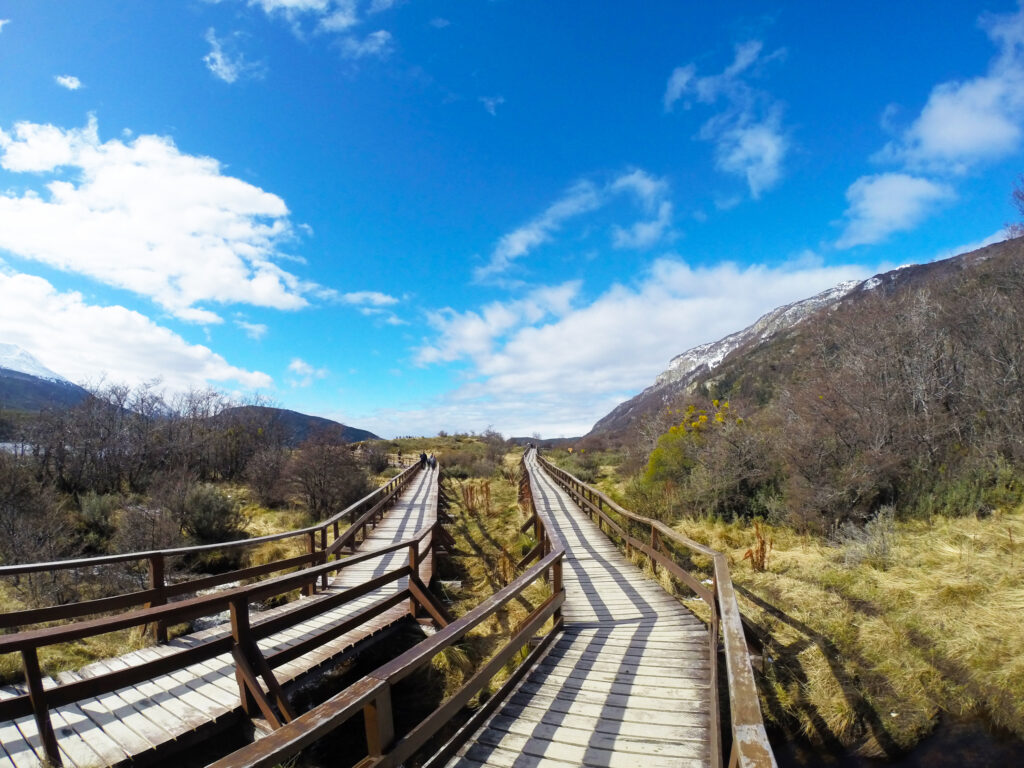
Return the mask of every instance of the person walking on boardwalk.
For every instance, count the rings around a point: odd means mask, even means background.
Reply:
[[[427,455],[425,452],[421,452],[420,457],[420,464],[422,468],[425,468],[427,463]]]

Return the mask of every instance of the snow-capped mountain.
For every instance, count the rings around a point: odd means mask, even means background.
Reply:
[[[65,383],[70,383],[67,379],[42,365],[31,353],[16,345],[0,342],[0,369],[22,373],[44,380]]]
[[[0,410],[37,411],[47,408],[72,406],[89,397],[89,392],[44,366],[29,352],[13,344],[0,343]]]
[[[759,318],[753,325],[717,341],[703,344],[686,351],[671,360],[667,369],[656,377],[654,387],[679,381],[701,369],[714,370],[730,352],[748,343],[764,341],[780,331],[794,326],[821,308],[835,303],[854,289],[866,285],[868,281],[863,282],[854,280],[844,282],[812,297],[777,308]]]
[[[681,394],[691,390],[705,379],[731,355],[744,355],[802,324],[806,320],[848,301],[858,301],[870,294],[881,292],[887,294],[903,288],[926,287],[930,281],[961,272],[1006,249],[1018,249],[1023,240],[994,244],[975,251],[939,261],[916,265],[906,265],[861,281],[847,281],[809,298],[779,307],[765,314],[749,327],[718,340],[696,346],[672,358],[666,370],[657,376],[654,383],[636,396],[622,403],[596,423],[587,437],[622,433],[638,423],[643,416],[658,412]]]

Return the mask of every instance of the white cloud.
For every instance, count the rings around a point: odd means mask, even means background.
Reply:
[[[491,354],[495,341],[510,331],[527,324],[536,323],[546,318],[562,316],[568,312],[581,286],[577,280],[557,286],[536,289],[523,299],[505,303],[494,302],[476,311],[456,312],[448,308],[428,315],[428,323],[440,333],[439,338],[434,343],[425,345],[416,352],[416,363],[421,364],[449,362],[463,358],[481,359]]]
[[[31,275],[0,272],[0,338],[29,350],[48,367],[75,381],[97,381],[104,373],[112,381],[134,384],[160,377],[168,388],[177,391],[234,381],[243,388],[269,388],[274,383],[267,374],[235,367],[205,346],[190,344],[178,335],[141,314],[121,306],[89,305],[79,292],[60,293],[46,280]]]
[[[936,210],[938,206],[955,198],[954,190],[948,185],[901,173],[885,173],[858,178],[848,189],[846,195],[849,205],[845,213],[847,221],[844,231],[836,243],[838,248],[847,248],[858,245],[878,243],[894,232],[911,229]]]
[[[535,306],[524,308],[524,300],[490,304],[474,312],[440,312],[430,320],[440,336],[419,350],[418,361],[422,364],[467,360],[471,365],[470,381],[456,392],[422,410],[408,409],[394,416],[408,426],[400,427],[384,413],[370,414],[366,420],[375,431],[415,431],[413,425],[428,434],[440,428],[484,428],[490,423],[506,434],[582,435],[615,405],[650,385],[672,357],[700,343],[717,340],[746,326],[771,309],[810,296],[847,279],[871,275],[871,268],[852,266],[825,267],[807,260],[794,267],[740,266],[730,263],[694,268],[675,258],[659,260],[636,286],[615,285],[590,304],[579,306],[578,284],[555,287],[557,298],[547,304],[533,295]]]
[[[536,247],[550,240],[553,234],[569,219],[598,208],[603,204],[600,190],[591,182],[584,180],[573,185],[560,199],[550,206],[538,217],[513,231],[502,236],[492,253],[491,258],[488,264],[475,270],[475,279],[482,280],[507,270],[515,260],[523,256]]]
[[[298,378],[288,380],[289,385],[294,388],[311,386],[314,380],[324,379],[329,373],[328,368],[316,368],[300,358],[293,358],[288,367],[288,371],[296,375]]]
[[[447,19],[442,17],[435,17],[430,20],[430,25],[436,29],[442,29],[449,26],[451,22]]]
[[[570,187],[563,196],[530,222],[502,236],[493,250],[488,264],[475,270],[474,276],[479,282],[504,272],[518,259],[526,255],[535,248],[550,241],[566,222],[574,218],[601,208],[616,196],[625,193],[632,194],[646,211],[658,214],[654,222],[643,222],[633,227],[637,233],[632,236],[639,245],[628,247],[648,247],[669,231],[672,207],[663,205],[663,198],[668,192],[668,183],[639,169],[624,173],[602,186],[588,180],[581,180]],[[624,247],[630,240],[631,232],[618,227],[613,227],[613,242],[618,247]]]
[[[373,14],[388,10],[397,5],[401,0],[372,0],[366,13]]]
[[[671,202],[663,201],[659,207],[657,217],[653,220],[637,222],[627,229],[622,228],[617,226],[613,228],[613,244],[615,248],[646,249],[664,240],[671,225],[673,208]]]
[[[717,138],[716,163],[720,170],[745,177],[753,198],[758,200],[763,192],[775,186],[780,179],[783,160],[788,149],[788,141],[782,133],[780,114],[776,111],[765,118],[763,122],[750,124],[741,124],[722,132]]]
[[[974,164],[1004,157],[1019,149],[1024,118],[1024,8],[1012,14],[1000,15],[985,14],[979,23],[999,49],[985,75],[966,80],[941,83],[934,88],[920,114],[898,139],[886,145],[875,159],[904,162],[910,169],[961,174]]]
[[[331,4],[328,0],[250,0],[250,4],[261,8],[268,14],[279,12],[290,14],[310,12],[321,13],[327,11]]]
[[[504,97],[499,95],[494,97],[479,97],[479,101],[483,105],[485,110],[492,116],[496,116],[497,107],[505,103]]]
[[[369,305],[375,307],[389,306],[398,303],[398,299],[385,293],[374,291],[360,291],[346,293],[341,295],[340,300],[345,303],[353,305]]]
[[[367,35],[362,39],[351,37],[344,38],[341,42],[341,50],[343,58],[354,59],[360,59],[370,57],[374,57],[382,59],[386,58],[391,54],[393,47],[391,34],[385,30],[378,30]]]
[[[205,40],[210,46],[210,52],[204,56],[203,60],[210,72],[223,81],[230,84],[247,75],[258,76],[263,73],[261,65],[247,62],[243,54],[235,49],[235,39],[237,35],[224,38],[217,38],[215,29],[211,27],[206,31]]]
[[[268,326],[264,324],[254,323],[249,322],[242,319],[234,319],[235,325],[242,329],[250,339],[256,340],[260,340],[265,336],[268,331]]]
[[[665,112],[671,112],[678,101],[689,96],[704,104],[713,104],[721,100],[725,102],[725,110],[713,116],[703,124],[699,133],[700,138],[715,144],[715,165],[723,172],[744,178],[754,199],[778,183],[789,147],[789,141],[782,127],[782,105],[764,92],[751,87],[741,76],[785,55],[785,49],[779,49],[766,56],[762,56],[763,44],[759,41],[750,41],[736,46],[734,60],[721,74],[698,77],[696,65],[692,64],[675,68],[668,79],[663,99]],[[684,102],[685,109],[693,108],[691,103]]]
[[[146,296],[181,319],[196,322],[220,322],[220,317],[201,303],[240,303],[293,310],[308,305],[304,294],[316,289],[274,264],[280,245],[294,235],[283,199],[234,177],[222,175],[220,164],[212,158],[183,154],[169,138],[144,134],[127,143],[117,140],[100,142],[94,118],[84,128],[66,130],[50,125],[17,122],[10,134],[0,130],[0,167],[15,173],[33,172],[46,179],[44,195],[33,190],[0,192],[0,249]]]
[[[339,2],[331,9],[330,13],[322,18],[319,25],[321,29],[330,32],[338,32],[346,30],[358,24],[359,18],[354,0],[347,0],[344,2]]]
[[[3,28],[8,24],[10,23],[10,19],[0,19],[0,32],[2,32]]]
[[[55,82],[62,87],[68,90],[77,90],[81,88],[82,84],[79,78],[71,75],[61,75],[54,78]]]

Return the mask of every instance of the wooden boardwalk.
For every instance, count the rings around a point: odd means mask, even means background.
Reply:
[[[537,766],[593,766],[654,768],[710,765],[710,726],[709,633],[703,624],[628,561],[596,526],[538,466],[532,456],[527,459],[537,511],[565,543],[566,553],[562,572],[567,597],[563,609],[565,629],[544,657],[447,765],[468,768],[479,766],[526,768]]]
[[[227,653],[167,675],[105,695],[50,710],[64,766],[80,768],[162,761],[170,748],[183,746],[239,721],[242,715],[233,657]],[[427,468],[415,477],[392,509],[359,549],[362,554],[408,538],[437,518],[437,470]],[[351,650],[356,644],[398,622],[409,613],[407,604],[398,604],[367,623],[275,669],[276,679],[285,684]],[[406,586],[404,578],[259,641],[258,646],[267,655],[286,648],[377,603],[391,599]],[[409,561],[404,549],[351,566],[332,579],[327,588],[313,597],[253,615],[253,625],[363,583]],[[118,658],[96,662],[74,673],[62,673],[62,680],[77,680],[180,652],[211,638],[230,634],[229,628],[223,624]],[[41,766],[44,754],[32,715],[14,721],[0,722],[0,768]],[[429,584],[433,564],[428,554],[420,564],[421,578]],[[0,690],[0,698],[25,693],[10,685]],[[43,682],[48,689],[59,683],[49,678]]]

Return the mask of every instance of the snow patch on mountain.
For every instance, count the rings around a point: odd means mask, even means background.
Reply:
[[[70,383],[67,379],[45,367],[30,353],[16,345],[5,343],[0,343],[0,369],[5,369],[27,374],[38,378],[60,383]]]
[[[764,315],[750,326],[718,341],[703,344],[686,351],[671,360],[667,369],[656,378],[654,387],[683,380],[702,367],[713,370],[734,350],[753,340],[764,341],[780,331],[794,326],[822,307],[833,304],[864,283],[856,279],[839,284],[810,298],[777,308]]]

